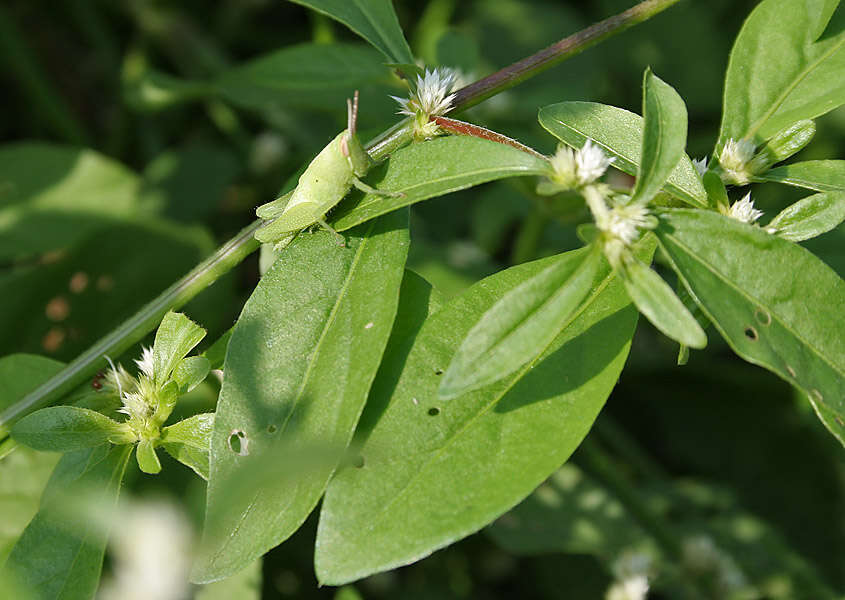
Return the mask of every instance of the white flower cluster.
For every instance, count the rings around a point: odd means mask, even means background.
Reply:
[[[551,180],[565,189],[572,189],[592,183],[602,176],[615,159],[605,155],[601,148],[588,138],[580,150],[575,150],[560,144],[555,154],[549,159],[553,172]]]
[[[615,560],[611,567],[611,569],[615,576],[616,580],[606,592],[605,600],[644,600],[649,590],[648,574],[651,567],[651,558],[646,554],[639,552],[627,552]]]
[[[752,224],[763,215],[763,212],[755,208],[749,192],[740,200],[732,204],[727,214],[729,217],[745,223]]]
[[[755,155],[756,147],[754,143],[750,140],[746,139],[739,140],[729,139],[725,144],[719,156],[719,163],[723,171],[722,178],[725,183],[743,185],[749,183],[752,172],[749,164]]]
[[[602,230],[621,240],[626,246],[630,246],[639,238],[641,230],[651,228],[652,220],[646,207],[638,204],[626,205],[616,204],[609,210],[608,217],[603,225]]]
[[[444,115],[453,108],[452,103],[455,97],[453,90],[457,80],[455,72],[450,69],[441,67],[425,71],[424,76],[417,76],[416,91],[407,98],[390,96],[400,104],[399,114],[414,116],[423,115],[427,117]]]
[[[121,364],[116,366],[109,360],[112,369],[106,374],[104,384],[107,389],[117,394],[122,404],[118,411],[128,416],[127,422],[136,434],[147,430],[158,406],[157,389],[154,382],[154,362],[152,348],[143,347],[141,358],[134,361],[138,367],[140,372],[137,378],[130,375]]]

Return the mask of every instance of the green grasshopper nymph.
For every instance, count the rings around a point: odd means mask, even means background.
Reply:
[[[392,196],[400,196],[404,194],[387,192],[375,189],[360,180],[371,168],[374,162],[363,146],[356,134],[358,103],[357,90],[352,101],[347,99],[348,118],[347,129],[340,133],[315,157],[300,177],[297,186],[290,196],[284,196],[257,208],[256,215],[268,222],[255,232],[255,238],[262,243],[275,243],[291,237],[295,232],[316,224],[334,233],[341,241],[341,245],[345,245],[344,238],[325,222],[325,214],[343,199],[353,186],[367,193]]]

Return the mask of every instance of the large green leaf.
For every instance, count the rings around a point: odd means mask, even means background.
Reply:
[[[602,280],[607,274],[607,266],[602,259],[599,246],[567,253],[535,276],[527,279],[505,295],[481,317],[462,342],[445,373],[439,387],[439,397],[446,399],[461,395],[499,380],[515,372],[535,355],[538,348],[545,348],[553,341],[583,300],[593,288],[596,279]]]
[[[737,354],[749,361],[769,369],[805,392],[832,433],[845,445],[845,321],[842,317],[842,308],[845,304],[845,282],[809,251],[762,230],[712,212],[681,209],[664,211],[657,233],[661,246],[671,260],[675,269],[702,308]]]
[[[650,69],[646,69],[643,81],[643,112],[644,116],[641,159],[636,181],[631,197],[631,203],[646,204],[658,193],[683,157],[686,144],[687,124],[687,112],[683,101],[674,89],[653,74]]]
[[[201,583],[225,577],[241,569],[292,534],[316,505],[345,447],[350,440],[377,369],[393,323],[408,245],[407,211],[401,211],[365,225],[347,235],[347,248],[339,247],[335,238],[324,232],[299,237],[264,276],[246,304],[229,343],[224,369],[225,377],[214,425],[204,542],[192,578]],[[282,477],[260,478],[234,496],[227,487],[233,475],[270,459],[278,463],[317,446],[335,457],[300,473],[293,482]],[[277,456],[283,443],[285,456]]]
[[[384,166],[374,169],[366,180],[376,188],[404,194],[400,196],[392,196],[352,193],[348,199],[340,204],[332,215],[333,227],[343,230],[400,207],[490,181],[515,176],[542,175],[548,172],[548,163],[542,159],[509,146],[483,139],[467,136],[450,136],[409,145],[393,154]]]
[[[613,166],[632,175],[636,175],[640,167],[644,127],[642,117],[623,109],[598,103],[573,101],[555,104],[541,108],[539,112],[539,122],[547,130],[570,147],[581,148],[588,138],[596,143],[610,156],[615,158]],[[700,179],[688,156],[683,155],[663,187],[665,191],[693,206],[707,206],[707,196]]]
[[[390,63],[414,64],[414,58],[404,36],[390,0],[292,0],[292,1],[324,14],[344,24],[383,53]]]
[[[252,60],[222,73],[217,79],[215,84],[220,93],[231,102],[250,108],[262,109],[281,105],[308,108],[320,107],[329,110],[342,109],[344,99],[350,96],[352,90],[373,84],[389,84],[389,72],[382,63],[380,54],[365,46],[349,44],[303,44],[284,48]]]
[[[88,515],[74,515],[74,508],[80,509],[78,502],[79,494],[89,494],[104,504],[98,510],[113,509],[117,501],[121,484],[132,446],[105,446],[66,454],[58,464],[45,491],[39,511],[24,531],[11,553],[5,566],[40,600],[83,600],[92,598],[98,585],[107,538],[107,532],[101,523]]]
[[[320,518],[315,561],[318,579],[325,584],[338,584],[414,561],[481,528],[522,499],[565,460],[585,436],[616,381],[628,351],[637,316],[619,282],[608,274],[567,327],[547,348],[539,348],[529,364],[506,380],[442,403],[436,396],[442,373],[473,324],[505,294],[561,258],[557,256],[505,270],[483,280],[429,317],[417,335],[400,374],[389,373],[389,383],[375,384],[359,429],[363,443],[359,462],[338,472],[328,487]]]
[[[58,249],[81,240],[96,231],[101,230],[115,220],[150,214],[150,210],[141,208],[137,200],[139,177],[124,166],[93,151],[50,144],[25,142],[0,146],[0,260]]]
[[[793,186],[824,192],[830,191],[845,192],[845,160],[819,160],[794,163],[772,169],[756,177],[755,180],[777,182]]]
[[[726,74],[722,123],[717,147],[721,147],[729,139],[749,138],[757,142],[767,139],[799,120],[819,116],[845,103],[845,32],[838,31],[819,40],[839,0],[764,0],[750,14],[738,36],[731,53]]]

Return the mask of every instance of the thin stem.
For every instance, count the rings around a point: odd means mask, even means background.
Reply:
[[[10,424],[26,414],[55,402],[82,383],[104,365],[104,354],[119,355],[154,329],[168,310],[180,307],[258,248],[259,244],[252,235],[263,222],[257,220],[219,248],[216,252],[118,327],[97,342],[57,374],[0,414],[0,437],[7,435]],[[478,103],[607,38],[651,17],[674,4],[680,0],[646,0],[628,10],[564,39],[540,52],[458,91],[455,103],[456,112]],[[404,119],[373,139],[367,146],[368,152],[375,161],[383,160],[398,148],[412,140],[412,124],[410,119]]]
[[[471,107],[496,94],[534,76],[560,62],[576,55],[599,42],[604,40],[650,18],[677,3],[680,0],[645,0],[626,11],[597,23],[499,71],[469,85],[457,91],[454,103],[456,112]]]

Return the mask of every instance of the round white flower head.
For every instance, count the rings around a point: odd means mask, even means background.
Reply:
[[[562,144],[558,148],[556,152],[549,160],[553,172],[551,180],[565,189],[571,189],[592,183],[602,176],[615,159],[606,156],[600,147],[588,139],[580,150],[574,150]]]
[[[731,205],[727,215],[728,216],[739,221],[750,224],[754,222],[762,216],[763,212],[755,208],[749,192],[740,200]]]
[[[451,93],[457,80],[455,72],[448,68],[440,67],[430,71],[426,69],[423,76],[417,76],[416,89],[409,98],[391,97],[399,103],[400,107],[398,113],[410,116],[418,116],[423,115],[427,118],[446,114],[453,108],[452,103],[456,94]]]
[[[635,575],[614,583],[608,590],[605,596],[606,600],[645,600],[649,587],[648,578],[644,575]]]
[[[744,139],[737,141],[733,139],[729,139],[725,144],[719,156],[719,163],[723,171],[722,176],[723,181],[727,183],[743,185],[749,183],[752,174],[749,163],[754,156],[756,149],[755,144],[750,140]]]
[[[708,161],[707,157],[704,157],[700,159],[693,159],[692,163],[697,172],[699,176],[703,176],[707,169],[707,165]]]
[[[608,589],[605,596],[606,600],[644,600],[649,589],[648,576],[652,561],[649,555],[639,552],[626,552],[617,558],[610,567],[617,581]]]
[[[621,205],[617,204],[610,209],[608,218],[602,229],[620,240],[627,246],[631,246],[640,236],[641,230],[653,227],[653,220],[645,206],[638,204]]]
[[[142,355],[140,359],[134,360],[139,370],[146,376],[151,379],[153,379],[154,367],[153,351],[151,347],[142,347]]]

